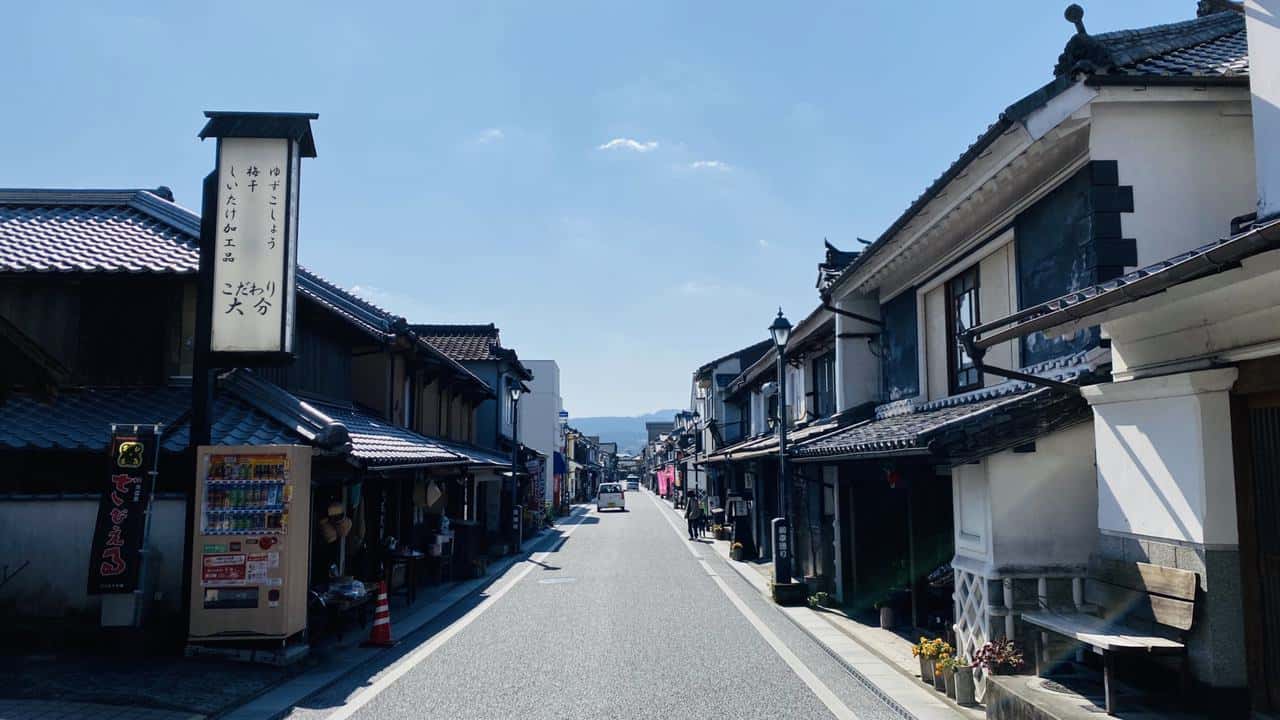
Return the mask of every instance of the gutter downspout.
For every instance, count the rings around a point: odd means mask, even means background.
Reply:
[[[990,373],[1007,379],[1027,382],[1034,385],[1051,388],[1076,395],[1080,395],[1080,386],[1075,384],[1060,381],[989,365],[982,360],[988,348],[978,348],[975,343],[973,335],[966,333],[961,335],[961,342],[966,352],[974,362],[975,367],[980,375],[984,373]]]

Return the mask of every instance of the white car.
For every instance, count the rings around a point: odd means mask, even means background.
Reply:
[[[627,478],[626,483],[626,490],[639,491],[639,479],[633,476]]]
[[[626,511],[625,502],[625,492],[619,483],[606,483],[600,485],[598,489],[596,501],[596,508],[598,512],[602,511],[606,509]]]

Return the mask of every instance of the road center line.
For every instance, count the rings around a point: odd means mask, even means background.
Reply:
[[[457,634],[468,626],[501,598],[551,554],[551,551],[542,551],[521,562],[524,566],[513,579],[494,592],[478,605],[416,650],[385,669],[371,684],[359,690],[342,706],[327,716],[327,720],[345,720],[366,705],[388,687],[435,652]],[[570,526],[558,539],[563,540],[571,536],[591,513],[587,512],[578,516],[577,522]]]
[[[739,612],[747,619],[761,636],[790,668],[810,689],[835,717],[841,720],[858,720],[858,715],[840,700],[831,689],[808,668],[728,585],[722,578],[711,572],[706,560],[698,559],[708,570],[711,578]],[[666,519],[681,540],[686,541],[686,535],[658,500],[652,494],[646,493],[658,510]],[[690,542],[684,542],[685,547],[696,557],[700,557]]]

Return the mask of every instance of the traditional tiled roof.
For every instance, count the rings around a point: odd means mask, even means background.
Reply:
[[[173,202],[167,188],[152,190],[59,190],[37,189],[0,190],[0,273],[79,273],[196,274],[199,264],[200,216]],[[407,328],[403,319],[299,266],[297,278],[298,294],[380,342]],[[484,381],[443,353],[424,343],[423,349],[484,393],[491,391]]]
[[[1234,11],[1207,14],[1193,20],[1136,30],[1120,31],[1092,36],[1079,32],[1069,40],[1055,68],[1055,78],[1007,107],[947,169],[931,183],[887,229],[834,277],[828,277],[819,290],[824,296],[876,255],[959,175],[1006,131],[1073,85],[1077,80],[1076,73],[1084,73],[1087,82],[1099,84],[1111,81],[1136,82],[1179,82],[1203,84],[1212,80],[1227,82],[1246,82],[1248,74],[1247,47],[1242,18]]]
[[[150,191],[18,191],[0,193],[0,272],[76,273],[93,272],[192,274],[197,270],[199,252],[196,237],[154,216],[135,205],[139,197],[153,196]]]
[[[493,323],[488,324],[413,324],[408,327],[425,341],[453,359],[460,362],[493,361],[506,361],[512,364],[520,375],[527,380],[533,378],[532,374],[519,360],[515,351],[501,346],[500,331]]]
[[[40,398],[18,392],[0,404],[0,448],[11,450],[54,450],[104,452],[110,444],[110,424],[165,424],[163,449],[172,452],[184,451],[188,443],[188,418],[191,396],[190,387],[87,387],[62,390],[55,398]],[[214,404],[212,436],[214,443],[224,445],[298,443],[301,437],[234,397],[220,393]]]
[[[347,428],[352,447],[351,454],[371,467],[401,465],[440,464],[466,464],[468,459],[446,448],[440,441],[420,435],[407,429],[385,421],[357,408],[330,404],[314,403],[315,407]]]
[[[511,456],[502,453],[468,444],[441,440],[439,443],[450,451],[465,458],[471,466],[476,467],[509,468],[511,464]]]
[[[1131,30],[1124,30],[1091,35],[1079,32],[1071,38],[1054,68],[1055,75],[1076,73],[1101,74],[1119,74],[1128,76],[1204,78],[1247,75],[1249,66],[1244,17],[1241,13],[1223,10],[1190,20]]]
[[[432,345],[456,360],[464,361],[502,360],[499,328],[492,324],[478,325],[456,324],[414,324],[410,327]]]
[[[767,339],[726,354],[703,364],[695,372],[695,376],[707,374],[722,362],[735,358],[739,359],[740,367],[745,367],[755,362],[772,348],[772,340]]]

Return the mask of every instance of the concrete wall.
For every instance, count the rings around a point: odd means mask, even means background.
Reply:
[[[1120,215],[1124,237],[1137,239],[1138,266],[1149,265],[1228,234],[1230,218],[1254,211],[1256,198],[1252,126],[1248,92],[1244,89],[1216,89],[1194,92],[1188,88],[1150,88],[1139,94],[1131,88],[1109,89],[1091,104],[1090,159],[1118,161],[1120,184],[1134,187],[1134,212]],[[1200,101],[1185,101],[1194,96]]]
[[[86,498],[58,500],[0,500],[0,556],[5,564],[16,566],[27,560],[32,563],[0,591],[0,605],[14,602],[20,615],[60,616],[69,613],[99,611],[100,599],[86,595],[89,559],[99,500]],[[158,499],[155,504],[156,515],[151,530],[151,544],[159,560],[159,573],[156,578],[160,607],[176,611],[180,605],[179,589],[181,581],[185,503],[179,499]]]

